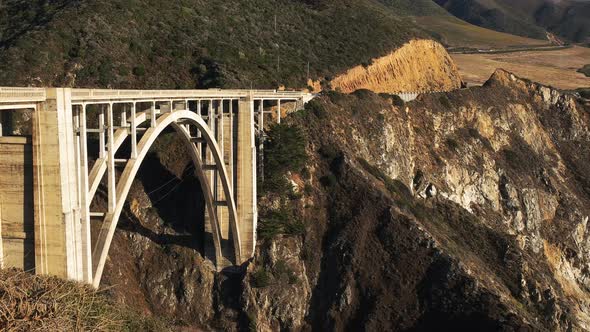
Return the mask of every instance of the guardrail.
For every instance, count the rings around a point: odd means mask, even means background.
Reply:
[[[22,103],[41,102],[46,100],[46,89],[42,88],[29,88],[7,87],[0,87],[0,102],[5,103]]]
[[[295,91],[259,90],[219,89],[183,90],[125,90],[103,89],[72,89],[71,95],[72,101],[78,102],[102,100],[127,100],[150,99],[181,99],[190,98],[217,99],[244,98],[250,96],[256,99],[305,99],[309,97],[310,93]],[[47,89],[41,88],[0,87],[0,104],[21,103],[31,103],[42,102],[47,99]]]

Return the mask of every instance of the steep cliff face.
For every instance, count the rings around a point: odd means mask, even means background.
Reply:
[[[337,168],[331,160],[326,168],[339,179],[328,195],[328,229],[322,239],[323,255],[320,265],[316,301],[312,299],[310,313],[314,323],[323,322],[321,327],[364,326],[419,329],[438,322],[456,326],[487,327],[526,326],[542,330],[585,330],[589,328],[588,245],[587,225],[590,205],[588,151],[590,113],[573,97],[519,78],[499,70],[484,87],[426,96],[402,107],[389,106],[380,96],[361,91],[349,96],[333,94],[326,103],[326,117],[314,121],[310,119],[303,121],[309,130],[311,150],[326,145],[338,147],[343,152]],[[388,193],[378,192],[375,180],[382,183]],[[321,156],[312,168],[322,169]]]
[[[498,70],[485,86],[421,97],[405,105],[395,98],[362,90],[349,95],[332,92],[318,97],[306,110],[287,117],[284,122],[303,128],[309,159],[304,169],[288,175],[296,193],[291,203],[306,227],[303,236],[281,236],[259,243],[254,259],[237,274],[219,274],[212,271],[188,242],[168,243],[172,235],[185,234],[187,239],[197,235],[170,224],[166,209],[150,210],[151,203],[139,186],[129,209],[137,218],[128,218],[128,227],[117,230],[118,247],[111,253],[132,268],[120,269],[122,262],[109,262],[107,274],[113,289],[122,301],[142,299],[150,312],[188,323],[227,329],[286,330],[431,330],[438,327],[486,331],[509,330],[586,330],[590,328],[590,238],[586,229],[590,212],[590,146],[590,111],[573,97]],[[171,169],[180,154],[170,150],[171,159],[160,158],[165,169]],[[261,197],[262,204],[273,206],[273,198]],[[143,211],[163,221],[150,220]],[[136,289],[134,297],[124,293]]]
[[[412,40],[388,55],[373,60],[371,64],[357,66],[331,80],[332,88],[348,93],[360,89],[367,89],[377,92],[393,93],[398,92],[431,91],[447,91],[461,87],[461,79],[457,68],[452,59],[443,46],[437,42],[430,40]]]

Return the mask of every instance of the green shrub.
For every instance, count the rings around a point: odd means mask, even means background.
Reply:
[[[305,167],[301,170],[300,175],[301,175],[303,179],[307,180],[310,179],[311,175],[309,169],[306,167]]]
[[[271,277],[270,273],[265,270],[264,268],[260,267],[252,274],[252,284],[254,288],[263,288],[269,286],[271,281]]]
[[[132,71],[133,75],[140,77],[144,76],[146,73],[145,67],[143,66],[135,66]]]
[[[320,178],[320,183],[326,187],[332,187],[336,186],[337,182],[338,182],[336,177],[334,174],[330,173],[330,174],[324,176]]]
[[[439,101],[441,105],[447,109],[452,109],[452,105],[450,101],[446,95],[443,95],[439,97]]]
[[[281,223],[273,222],[270,220],[261,219],[258,224],[257,231],[258,238],[263,241],[272,239],[283,232],[283,224]]]
[[[305,104],[305,111],[310,112],[319,118],[323,118],[327,116],[327,113],[324,106],[320,101],[316,99],[312,99],[312,100]]]
[[[275,264],[273,270],[274,271],[274,275],[278,278],[285,278],[290,285],[296,284],[299,280],[299,279],[296,274],[288,265],[285,260],[278,260]]]
[[[268,137],[264,144],[265,162],[265,175],[271,177],[278,174],[283,174],[289,171],[295,171],[301,169],[307,160],[307,155],[305,150],[306,142],[304,136],[299,128],[286,124],[275,124],[268,130]]]
[[[287,208],[283,208],[278,210],[271,210],[266,212],[265,215],[260,218],[257,231],[258,235],[261,240],[270,240],[280,234],[295,236],[304,234],[305,230],[305,226],[303,222],[293,216],[293,212]]]
[[[284,234],[293,236],[302,235],[305,233],[305,227],[304,223],[300,220],[294,219],[292,219],[283,225]]]
[[[451,150],[456,151],[459,147],[459,145],[457,141],[451,138],[447,138],[445,142],[446,144]]]
[[[337,104],[343,103],[346,99],[347,97],[348,96],[338,91],[333,91],[333,90],[327,92],[327,95],[332,103]]]
[[[273,267],[275,275],[279,276],[288,272],[289,270],[289,268],[286,262],[286,261],[281,259],[276,262]]]
[[[280,175],[272,174],[272,176],[265,176],[264,181],[262,185],[262,190],[261,194],[268,193],[276,193],[284,197],[292,195],[292,186],[284,175]]]
[[[306,183],[304,187],[304,193],[307,195],[309,195],[313,193],[313,186],[311,184],[307,183]]]
[[[288,283],[291,285],[297,284],[299,280],[299,278],[293,271],[288,277]]]
[[[577,71],[581,73],[588,77],[590,77],[590,64],[588,64],[584,66]]]
[[[580,95],[583,98],[590,99],[590,88],[580,88],[576,90]]]
[[[331,145],[322,145],[318,151],[324,158],[330,162],[339,157],[342,153],[341,151],[335,148],[335,146],[330,144]]]
[[[287,172],[292,171],[297,171],[302,169],[307,159],[307,154],[305,150],[306,141],[300,129],[294,126],[283,124],[275,124],[268,130],[268,137],[264,144],[265,147],[264,152],[265,157],[264,172],[264,181],[262,186],[263,192],[268,193],[272,192],[284,197],[293,196],[292,188],[286,177]]]

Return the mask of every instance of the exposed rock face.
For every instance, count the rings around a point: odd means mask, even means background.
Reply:
[[[349,96],[332,94],[326,110],[327,116],[315,127],[315,121],[307,120],[312,145],[340,146],[345,157],[341,171],[337,171],[340,186],[331,193],[329,207],[335,204],[341,212],[330,218],[320,274],[329,274],[339,282],[319,280],[316,290],[324,295],[329,284],[334,294],[353,294],[377,307],[351,304],[347,310],[336,310],[341,302],[335,299],[310,310],[325,327],[339,327],[357,324],[382,328],[426,328],[426,317],[440,323],[479,326],[525,326],[543,330],[587,330],[590,326],[588,305],[590,301],[587,221],[590,214],[589,158],[590,114],[574,97],[519,78],[499,70],[484,87],[443,94],[426,95],[403,107],[393,107],[384,103],[381,98],[362,91]],[[362,194],[358,193],[368,186],[359,179],[365,171],[358,161],[359,157],[392,179],[399,179],[412,193],[412,199],[400,194],[391,202],[374,192],[374,187]],[[421,293],[423,287],[461,301],[445,303]],[[404,300],[410,301],[401,309],[408,321],[391,319],[400,314],[386,310]],[[440,259],[444,261],[446,277],[432,271],[422,272],[414,270],[424,264],[432,269],[441,264]],[[410,273],[409,284],[392,285],[389,278],[400,278]],[[468,289],[449,286],[456,277],[470,285]],[[395,243],[405,231],[414,238]],[[471,313],[456,310],[472,302]],[[389,295],[399,299],[391,304],[384,304]],[[412,286],[416,279],[424,278],[421,287]],[[355,276],[352,291],[347,273]],[[430,252],[424,262],[420,257],[423,251]],[[407,297],[396,295],[402,290],[408,290]],[[404,261],[406,255],[413,257],[412,262]],[[386,188],[395,186],[384,181]],[[325,309],[332,314],[322,316]]]
[[[412,40],[388,55],[374,60],[367,66],[360,65],[333,79],[331,83],[333,88],[348,93],[360,89],[368,89],[380,93],[432,91],[448,91],[461,87],[461,79],[458,70],[451,57],[440,43],[430,40]]]
[[[255,323],[257,330],[264,331],[293,330],[304,325],[311,296],[311,287],[307,276],[305,264],[301,258],[302,246],[300,239],[294,238],[285,238],[278,241],[273,241],[259,248],[253,263],[248,266],[248,275],[243,284],[244,290],[242,294],[244,310],[249,313],[251,321]],[[267,266],[269,271],[272,275],[269,285],[263,288],[255,288],[257,282],[253,282],[254,275],[261,266]]]
[[[119,246],[110,253],[132,267],[128,276],[118,268],[119,264],[108,264],[110,283],[127,282],[125,290],[137,289],[150,312],[170,316],[187,323],[226,329],[289,330],[431,330],[439,328],[487,331],[508,330],[533,330],[578,331],[590,329],[590,238],[587,228],[590,212],[590,112],[573,97],[498,70],[484,87],[422,96],[412,103],[397,105],[395,99],[379,96],[366,90],[347,95],[332,92],[318,98],[315,107],[284,119],[304,129],[310,158],[305,175],[292,173],[291,182],[304,197],[293,201],[307,227],[304,237],[286,237],[259,244],[255,258],[237,275],[218,274],[212,271],[194,248],[180,242],[167,248],[165,240],[158,243],[133,227],[118,230]],[[142,214],[150,204],[139,188],[130,204],[131,224],[152,229],[160,238],[172,231]],[[337,153],[321,153],[326,145]],[[119,286],[113,292],[125,295]],[[169,170],[174,162],[163,162]],[[167,218],[165,210],[158,213]]]

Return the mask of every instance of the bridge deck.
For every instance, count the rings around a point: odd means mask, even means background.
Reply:
[[[105,101],[117,101],[158,100],[181,99],[239,99],[249,97],[253,99],[282,100],[297,100],[310,98],[311,94],[299,91],[257,90],[225,89],[206,89],[184,90],[125,90],[103,89],[72,89],[71,98],[74,103]],[[42,102],[46,100],[50,90],[43,88],[30,88],[0,87],[0,104],[17,104]]]

